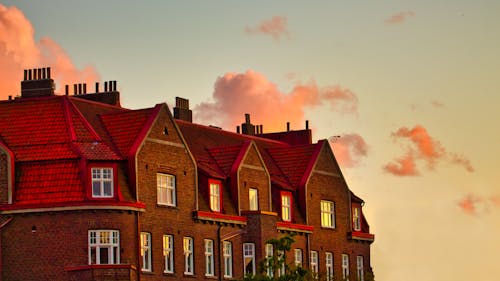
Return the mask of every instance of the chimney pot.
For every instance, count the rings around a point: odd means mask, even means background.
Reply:
[[[291,131],[290,130],[290,122],[287,122],[287,132]]]
[[[32,71],[30,68],[28,71],[28,80],[32,80]]]
[[[306,120],[305,125],[307,131],[309,128],[309,120]]]
[[[261,123],[260,128],[260,134],[263,134],[263,126]]]
[[[104,92],[108,92],[108,83],[106,80],[104,83]]]
[[[73,85],[74,91],[74,95],[77,95],[77,89],[78,85],[76,84]]]
[[[83,94],[86,94],[87,92],[87,88],[86,90],[87,86],[86,88],[86,83],[84,83],[83,86]]]
[[[99,91],[99,82],[96,82],[95,85],[95,93],[98,93]]]
[[[49,67],[47,67],[47,79],[51,79],[51,68]]]
[[[78,85],[78,93],[79,95],[82,94],[82,85],[80,82]]]
[[[25,68],[24,73],[24,81],[28,80],[27,79],[27,72],[28,72]]]
[[[245,122],[248,124],[250,124],[250,114],[246,113],[245,116]]]
[[[46,79],[46,68],[42,68],[42,79]]]
[[[236,129],[237,129],[237,133],[240,134],[240,126],[237,126]]]
[[[65,85],[65,95],[67,96],[69,93],[69,85]]]
[[[40,68],[38,68],[37,71],[38,72],[37,75],[37,79],[40,80],[41,80],[42,69]]]
[[[9,95],[8,98],[9,101],[12,100],[12,95]]]

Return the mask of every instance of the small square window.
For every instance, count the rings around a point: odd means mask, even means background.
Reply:
[[[175,176],[167,174],[157,173],[157,202],[159,205],[176,206],[176,187]]]
[[[109,198],[113,197],[113,168],[91,168],[92,180],[92,197],[97,198]]]

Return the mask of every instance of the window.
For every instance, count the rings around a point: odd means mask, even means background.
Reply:
[[[342,272],[343,278],[344,280],[349,281],[349,256],[346,254],[342,254]]]
[[[296,249],[294,250],[295,258],[295,266],[298,267],[302,267],[302,250],[300,249]]]
[[[193,242],[193,238],[189,237],[184,237],[183,242],[184,255],[185,263],[185,267],[184,274],[191,275],[195,274],[194,273],[194,264],[193,249],[194,247]]]
[[[232,246],[231,242],[225,241],[223,243],[223,248],[224,268],[224,277],[226,277],[230,278],[233,276],[232,271]]]
[[[148,271],[148,272],[152,271],[151,256],[151,234],[146,232],[141,232],[140,237],[141,248],[142,266],[142,271]]]
[[[285,258],[284,251],[280,250],[278,250],[277,253],[278,259],[281,264],[280,268],[278,270],[278,276],[286,275],[285,274],[285,263],[284,256]]]
[[[318,264],[318,252],[316,251],[311,251],[310,254],[310,268],[313,273],[317,274],[318,272],[319,265]]]
[[[360,231],[361,229],[360,212],[360,208],[355,207],[354,209],[353,207],[353,227],[355,231]]]
[[[357,256],[357,275],[358,281],[364,281],[364,271],[363,260],[363,256]]]
[[[272,266],[273,262],[273,255],[274,249],[272,244],[266,244],[265,250],[266,254],[266,258],[267,274],[268,277],[273,277],[273,275],[274,275]]]
[[[244,243],[243,245],[243,249],[244,269],[244,274],[247,275],[247,274],[254,275],[255,273],[255,247],[254,243]]]
[[[115,230],[89,230],[89,264],[120,264],[119,239],[119,231]]]
[[[322,227],[335,228],[335,214],[334,202],[329,201],[321,200],[321,225]]]
[[[220,212],[221,210],[221,184],[218,182],[209,182],[209,188],[210,206],[211,210],[215,212]]]
[[[205,265],[206,272],[205,270],[205,276],[214,276],[214,249],[213,240],[205,239]]]
[[[326,277],[327,281],[333,281],[333,254],[330,252],[326,252],[325,257],[326,273]]]
[[[175,182],[175,178],[173,175],[157,173],[157,202],[159,205],[176,206],[176,197]]]
[[[99,198],[106,198],[113,197],[113,168],[91,168],[92,178],[92,197]]]
[[[249,191],[249,210],[254,211],[258,210],[258,190],[254,188],[250,188]]]
[[[291,193],[289,192],[282,192],[281,195],[281,216],[283,221],[291,221],[291,202],[292,204]]]
[[[165,268],[164,272],[167,273],[174,273],[174,255],[173,240],[173,236],[171,235],[164,235],[163,238],[163,253],[165,260]]]

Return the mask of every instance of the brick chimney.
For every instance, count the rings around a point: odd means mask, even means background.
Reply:
[[[47,96],[54,96],[55,83],[51,77],[50,67],[45,68],[31,69],[24,69],[24,79],[21,83],[21,97],[24,98],[36,97]]]
[[[241,124],[242,132],[243,134],[250,135],[255,135],[255,127],[250,121],[250,114],[246,113],[248,114],[245,114],[245,123],[243,123]]]
[[[192,112],[189,108],[189,100],[184,98],[176,97],[176,105],[174,108],[174,118],[177,119],[185,121],[192,122]]]
[[[96,82],[95,87],[95,93],[87,93],[87,89],[86,84],[73,84],[74,93],[73,93],[75,97],[107,104],[121,107],[120,100],[120,93],[117,89],[117,81],[104,81],[104,92],[99,92],[99,84],[100,83]],[[69,90],[66,86],[66,95],[68,95]]]

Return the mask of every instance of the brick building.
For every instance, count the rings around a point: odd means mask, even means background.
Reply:
[[[261,126],[251,124],[249,115],[245,115],[245,122],[234,132],[192,123],[188,100],[177,98],[173,116],[166,104],[159,104],[151,108],[133,110],[122,108],[115,81],[105,82],[103,92],[96,83],[95,93],[88,93],[85,84],[73,85],[73,94],[55,95],[49,68],[25,70],[20,96],[0,102],[0,281],[17,280],[234,280],[259,270],[258,263],[274,251],[265,241],[291,233],[296,234],[291,253],[286,257],[288,263],[312,269],[328,278],[350,276],[350,280],[363,280],[366,273],[370,271],[370,244],[375,240],[362,213],[363,201],[349,189],[327,141],[323,140],[313,143],[310,129],[298,130],[264,134]]]

